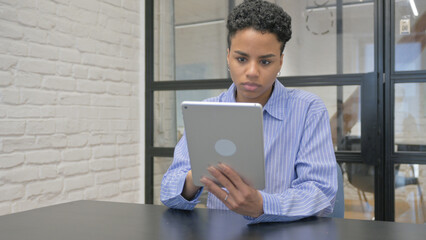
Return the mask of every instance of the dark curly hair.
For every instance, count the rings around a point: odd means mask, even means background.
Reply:
[[[227,20],[228,38],[228,49],[231,45],[231,38],[235,35],[237,31],[248,28],[252,28],[263,33],[271,33],[276,35],[280,43],[281,41],[281,54],[283,51],[286,43],[290,40],[292,32],[291,27],[291,17],[280,7],[272,3],[261,0],[245,0],[244,2],[234,8],[230,13]]]

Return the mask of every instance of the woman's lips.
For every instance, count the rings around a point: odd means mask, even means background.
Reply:
[[[246,91],[255,91],[258,87],[259,89],[260,85],[252,83],[243,83],[241,84]]]

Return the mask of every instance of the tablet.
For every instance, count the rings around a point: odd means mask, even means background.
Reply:
[[[261,190],[265,188],[264,155],[263,130],[263,119],[262,106],[257,103],[235,103],[201,102],[185,101],[181,104],[192,172],[193,180],[195,185],[200,186],[204,185],[199,180],[204,176],[210,176],[207,170],[208,166],[214,166],[221,162],[227,164],[237,171],[246,182],[255,188]]]

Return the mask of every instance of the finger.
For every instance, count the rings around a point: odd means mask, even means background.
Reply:
[[[200,179],[200,183],[201,182],[204,184],[208,191],[214,195],[219,199],[226,204],[230,200],[229,197],[228,193],[220,187],[214,182],[210,179],[206,177],[204,177]],[[226,202],[225,200],[226,198]]]
[[[218,180],[220,184],[226,188],[231,194],[235,192],[236,190],[236,189],[233,182],[226,176],[216,167],[211,166],[211,167],[208,168],[209,173]]]
[[[237,172],[229,166],[223,163],[220,163],[218,166],[221,173],[225,176],[234,184],[237,189],[240,189],[247,186],[247,185],[245,182]]]

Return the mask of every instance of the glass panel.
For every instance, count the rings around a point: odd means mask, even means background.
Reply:
[[[154,147],[174,147],[183,134],[184,125],[183,122],[180,105],[183,101],[200,101],[212,97],[217,96],[225,90],[223,89],[213,89],[209,90],[193,90],[171,91],[156,91],[154,94]]]
[[[153,204],[157,205],[161,205],[160,196],[162,178],[165,173],[170,166],[173,160],[173,158],[167,157],[154,157],[154,162],[153,166],[154,170],[153,169],[154,174],[153,178]]]
[[[404,84],[395,84],[395,98],[394,121],[394,135],[395,151],[403,151],[426,152],[426,83],[408,83]]]
[[[374,220],[374,166],[367,165],[363,164],[347,163],[342,163],[344,182],[345,213],[345,218],[353,219],[357,219]]]
[[[423,194],[426,189],[426,165],[410,164],[397,164],[395,167],[395,222],[419,223],[421,224],[426,223],[426,212],[424,198]]]
[[[426,31],[426,1],[422,0],[395,0],[395,17],[394,28],[395,34],[394,38],[395,42],[394,51],[395,49],[395,71],[405,71],[426,70],[426,53],[424,52],[425,44],[424,39],[426,36],[425,29]]]
[[[226,19],[228,12],[228,1],[224,0],[217,1],[203,0],[196,0],[180,1],[167,0],[163,1],[154,1],[154,9],[155,13],[154,22],[154,80],[158,81],[215,79],[228,77],[226,59]]]
[[[361,148],[360,139],[361,135],[360,108],[360,86],[345,86],[341,87],[333,86],[326,86],[320,87],[316,86],[314,87],[298,87],[298,89],[302,89],[306,91],[311,92],[319,96],[324,102],[329,113],[333,142],[336,151],[349,151],[360,152]],[[338,103],[342,101],[342,109],[338,111]]]

